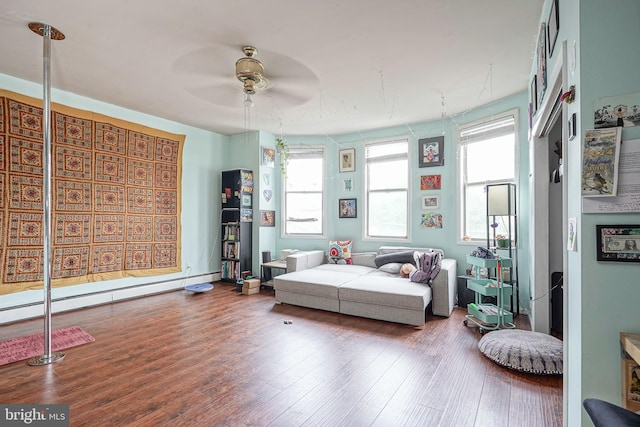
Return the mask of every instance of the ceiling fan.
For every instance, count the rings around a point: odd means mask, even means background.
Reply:
[[[186,54],[175,63],[175,70],[199,75],[198,80],[187,80],[188,83],[199,82],[208,82],[204,85],[200,85],[187,89],[192,94],[211,103],[226,107],[236,108],[243,105],[242,95],[246,104],[253,102],[252,95],[256,95],[256,101],[261,105],[275,105],[281,109],[296,107],[304,104],[314,96],[319,85],[319,79],[311,69],[297,60],[286,55],[264,49],[260,50],[261,61],[257,59],[258,48],[248,45],[242,46],[240,50],[245,55],[235,61],[235,77],[230,76],[233,69],[229,64],[232,53],[229,45],[219,45],[203,48]],[[232,49],[236,52],[237,46]]]

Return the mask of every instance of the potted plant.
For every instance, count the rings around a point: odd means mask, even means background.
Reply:
[[[496,246],[499,248],[509,248],[510,244],[510,241],[505,234],[496,234],[495,238],[496,242]]]
[[[278,137],[275,139],[276,145],[276,152],[279,153],[280,159],[279,166],[283,177],[286,177],[286,168],[288,161],[290,157],[290,154],[288,146],[282,138]]]

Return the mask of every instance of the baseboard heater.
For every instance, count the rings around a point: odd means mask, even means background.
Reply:
[[[182,289],[189,284],[206,283],[219,281],[221,276],[219,271],[210,273],[144,284],[135,285],[114,289],[94,292],[73,296],[52,299],[51,310],[52,314],[100,305]],[[0,325],[7,324],[29,319],[41,317],[44,315],[44,301],[39,301],[0,309]]]

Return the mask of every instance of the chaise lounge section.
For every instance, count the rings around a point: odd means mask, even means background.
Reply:
[[[377,252],[357,253],[352,254],[352,265],[327,264],[324,251],[313,251],[299,252],[287,257],[287,273],[274,277],[275,298],[278,302],[374,319],[418,326],[424,326],[426,317],[426,309],[431,303],[433,315],[449,317],[456,303],[456,272],[457,264],[454,259],[443,259],[440,272],[430,285],[412,282],[387,268],[376,267],[375,258],[380,255],[413,251],[428,252],[431,248],[419,248],[384,246]]]

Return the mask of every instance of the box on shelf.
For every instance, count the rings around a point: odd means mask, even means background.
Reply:
[[[243,282],[243,288],[259,288],[260,286],[260,280],[258,279],[245,279]]]
[[[259,293],[260,291],[260,287],[250,288],[246,286],[243,286],[242,289],[242,294],[246,295],[250,295]]]

